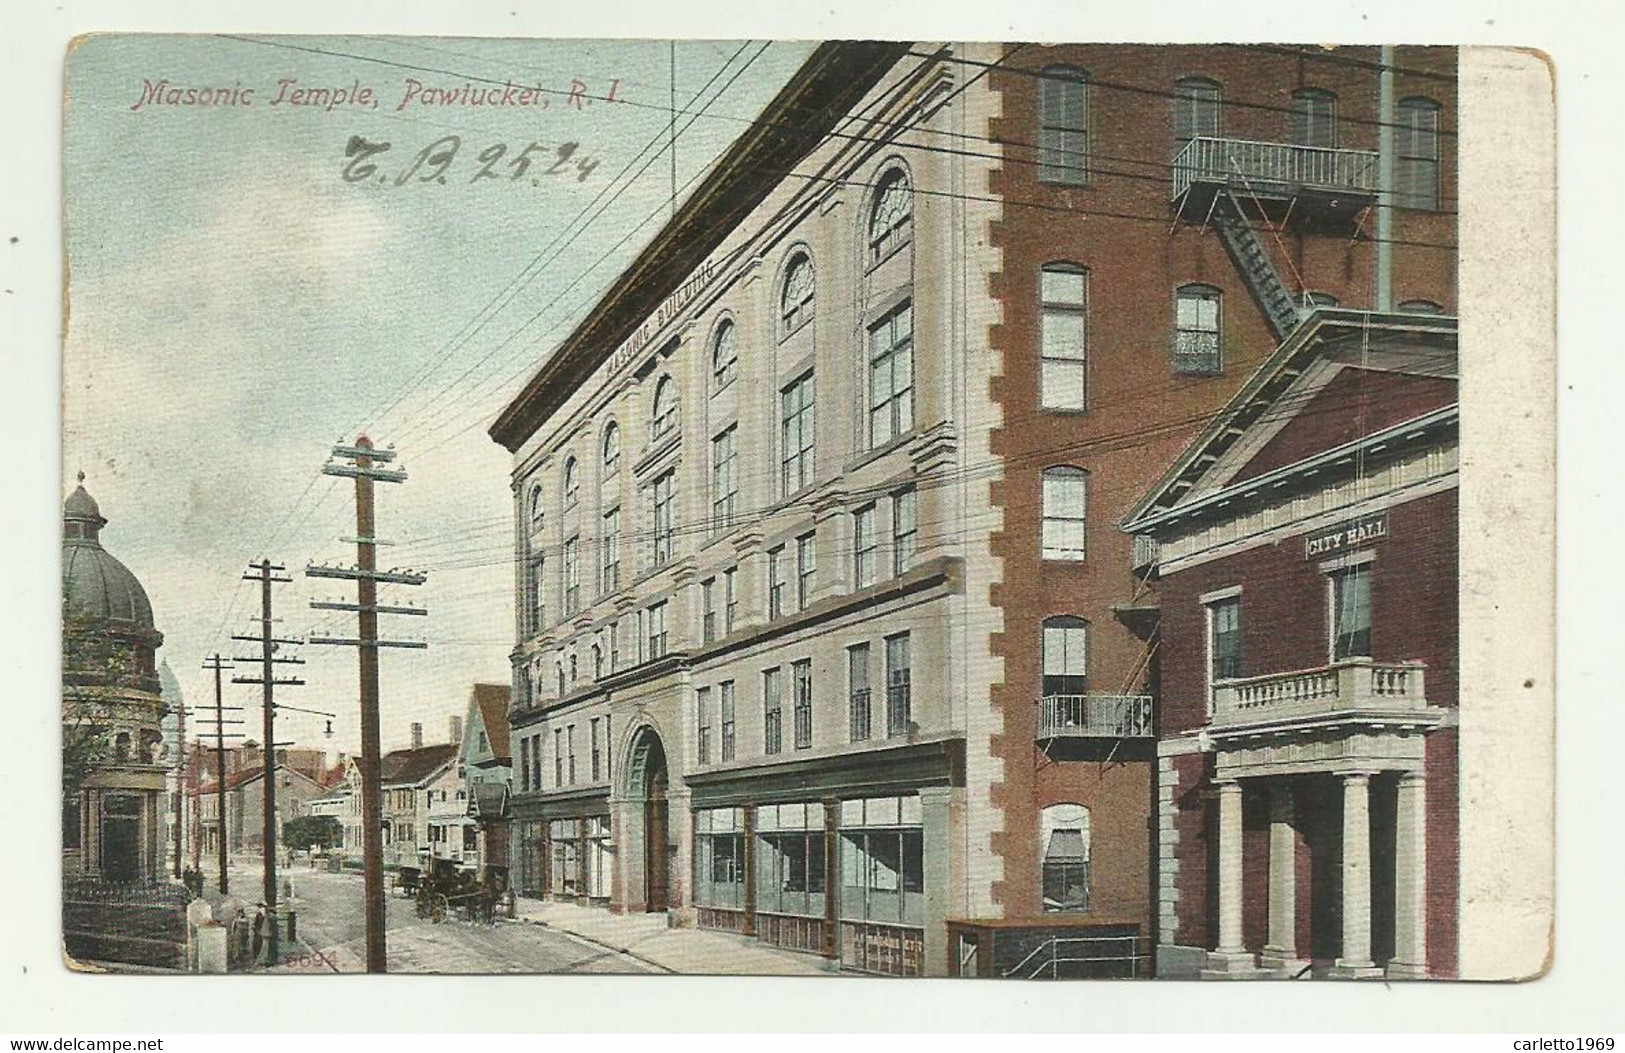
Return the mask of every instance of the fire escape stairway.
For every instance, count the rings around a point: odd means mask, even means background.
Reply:
[[[1300,315],[1295,301],[1238,202],[1228,190],[1222,190],[1213,213],[1213,221],[1229,254],[1246,282],[1255,299],[1264,311],[1278,339],[1282,339],[1297,326]]]

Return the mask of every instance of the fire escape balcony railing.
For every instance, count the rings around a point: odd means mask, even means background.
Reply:
[[[1155,735],[1152,696],[1144,695],[1090,693],[1046,696],[1041,700],[1037,738],[1042,739],[1069,738],[1149,738]]]
[[[1374,152],[1213,137],[1197,137],[1188,142],[1174,158],[1173,199],[1179,202],[1195,183],[1219,183],[1271,195],[1304,188],[1374,195],[1377,189],[1378,155]]]
[[[1368,658],[1354,658],[1314,669],[1220,681],[1214,684],[1214,707],[1211,726],[1218,730],[1302,719],[1374,714],[1383,715],[1421,714],[1427,710],[1423,662],[1378,662]]]

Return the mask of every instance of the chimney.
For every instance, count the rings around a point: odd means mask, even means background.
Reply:
[[[410,725],[411,735],[411,748],[417,749],[422,747],[423,743],[423,725],[418,722],[414,722]]]
[[[448,741],[453,744],[461,744],[463,737],[463,727],[462,716],[453,714],[449,717],[448,724],[448,732],[449,736]]]

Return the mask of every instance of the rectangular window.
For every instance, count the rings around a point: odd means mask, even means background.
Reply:
[[[540,631],[545,622],[544,577],[545,559],[541,556],[535,556],[527,565],[525,586],[526,596],[526,625],[527,633],[533,635]]]
[[[1042,476],[1042,558],[1047,560],[1084,561],[1086,553],[1087,474],[1080,469],[1064,468],[1047,469]]]
[[[769,616],[770,620],[783,616],[786,586],[785,552],[782,545],[769,551],[768,555],[769,587]]]
[[[849,741],[856,742],[868,740],[871,734],[871,719],[872,709],[869,665],[871,648],[866,643],[853,646],[848,649],[849,720]]]
[[[810,372],[781,390],[781,493],[788,497],[814,482],[815,463],[814,454],[814,375]]]
[[[916,491],[912,486],[893,494],[893,574],[898,577],[911,567],[915,556],[917,530],[916,507]]]
[[[591,778],[594,783],[599,782],[601,778],[601,751],[599,733],[599,718],[593,718],[590,722],[590,764]]]
[[[1176,299],[1176,324],[1172,354],[1174,372],[1203,375],[1219,373],[1222,369],[1220,327],[1220,292],[1216,289],[1204,286],[1188,286],[1179,290]]]
[[[1087,405],[1087,276],[1083,269],[1069,264],[1049,264],[1041,270],[1040,404],[1043,409],[1082,411]]]
[[[735,423],[712,439],[712,505],[711,528],[714,533],[724,530],[733,524],[736,512],[738,488],[736,436],[738,427]]]
[[[565,588],[564,593],[566,618],[573,617],[579,610],[580,591],[579,586],[580,571],[579,562],[579,537],[572,537],[565,542],[564,553]]]
[[[611,509],[603,515],[600,545],[600,573],[599,590],[601,595],[608,594],[618,590],[620,585],[619,561],[620,534],[619,529],[620,509],[616,507]]]
[[[1331,577],[1332,637],[1332,659],[1336,661],[1352,657],[1371,657],[1371,565],[1366,563],[1336,571]]]
[[[662,566],[671,559],[673,551],[675,484],[675,471],[668,471],[655,480],[652,489],[653,546],[652,557],[654,566]]]
[[[769,755],[781,753],[782,743],[782,716],[781,671],[776,668],[764,671],[762,675],[764,724],[764,752]]]
[[[731,633],[735,629],[738,609],[737,568],[728,568],[723,572],[724,590],[724,633]]]
[[[873,585],[877,579],[877,565],[878,543],[875,528],[875,506],[871,505],[855,511],[853,519],[854,543],[854,587],[860,589]]]
[[[668,602],[663,601],[652,605],[647,610],[647,630],[648,656],[651,661],[665,655],[667,648],[667,635],[666,618]]]
[[[566,727],[567,778],[568,785],[574,785],[576,781],[576,755],[574,747],[574,724]]]
[[[910,641],[908,633],[886,639],[887,726],[888,736],[902,735],[909,732],[911,721],[910,679]]]
[[[1293,93],[1292,102],[1292,128],[1293,142],[1298,145],[1311,147],[1336,148],[1336,97],[1332,93],[1314,89],[1305,89]]]
[[[802,660],[794,663],[792,667],[794,698],[794,744],[796,749],[810,748],[812,744],[813,704],[812,665],[810,660]]]
[[[532,789],[531,761],[530,748],[532,739],[527,737],[520,740],[520,786],[522,791],[528,792]]]
[[[719,686],[720,702],[720,749],[721,759],[724,763],[734,760],[736,755],[735,688],[734,681],[723,681]]]
[[[702,581],[702,638],[704,642],[711,642],[717,637],[716,581],[715,577]]]
[[[1440,107],[1432,99],[1408,98],[1399,102],[1396,136],[1396,202],[1402,207],[1421,209],[1439,209]]]
[[[806,609],[811,601],[815,583],[816,565],[815,534],[807,534],[798,538],[796,543],[797,559],[797,601],[798,609]]]
[[[912,318],[911,305],[905,303],[875,325],[870,332],[869,374],[870,448],[883,445],[913,429]]]
[[[554,784],[555,788],[564,786],[564,770],[563,733],[562,729],[554,729],[554,771],[555,777]]]
[[[1207,606],[1209,632],[1210,682],[1241,677],[1241,598],[1237,596],[1213,602]]]
[[[609,651],[609,667],[611,672],[619,671],[620,665],[618,622],[610,622],[606,629]]]
[[[710,728],[711,688],[701,687],[696,690],[696,739],[697,761],[701,766],[710,763]]]
[[[1050,66],[1042,72],[1040,84],[1039,181],[1080,185],[1087,181],[1088,155],[1088,84],[1082,71]]]

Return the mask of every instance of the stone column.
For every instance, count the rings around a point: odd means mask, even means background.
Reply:
[[[947,924],[952,902],[951,871],[951,856],[954,840],[953,805],[956,792],[952,787],[923,787],[920,792],[923,833],[923,972],[928,977],[947,976],[951,952]]]
[[[1369,793],[1370,772],[1356,772],[1343,775],[1342,950],[1330,975],[1339,978],[1359,978],[1380,977],[1382,973],[1371,960],[1371,891]]]
[[[691,792],[685,789],[668,790],[668,841],[676,847],[670,854],[670,878],[669,901],[675,912],[674,916],[678,927],[694,927],[697,923],[697,912],[694,902],[694,847],[692,799]]]
[[[1204,975],[1220,976],[1256,972],[1256,965],[1251,954],[1245,949],[1242,932],[1243,836],[1242,809],[1242,786],[1233,779],[1216,782],[1215,789],[1219,807],[1218,890],[1219,935],[1217,948],[1209,954]]]
[[[1427,977],[1426,922],[1426,783],[1424,775],[1418,772],[1404,774],[1399,781],[1396,800],[1395,847],[1395,939],[1394,956],[1387,969],[1389,979],[1422,979]]]
[[[1296,952],[1296,838],[1293,787],[1290,781],[1276,780],[1270,786],[1270,840],[1268,906],[1268,938],[1260,962],[1267,967],[1295,974],[1304,964]]]
[[[748,805],[743,808],[744,890],[744,916],[743,935],[753,937],[757,935],[757,850],[755,834],[756,826],[756,806]]]

